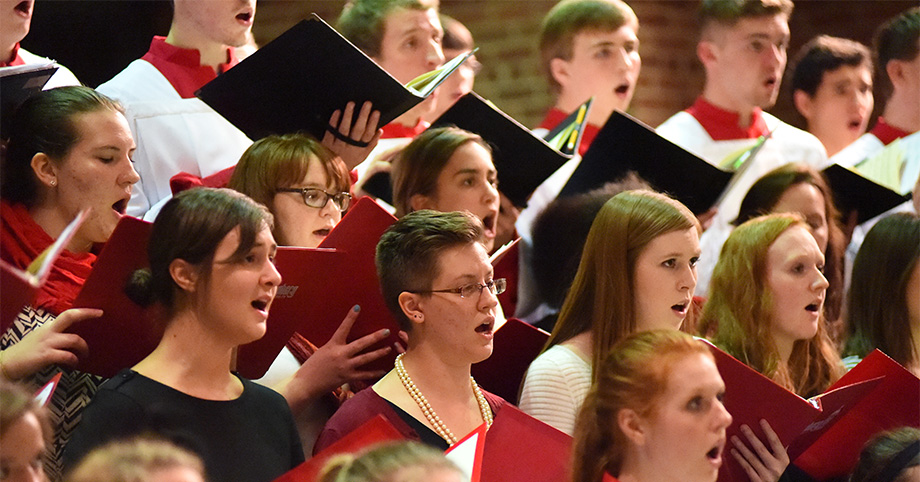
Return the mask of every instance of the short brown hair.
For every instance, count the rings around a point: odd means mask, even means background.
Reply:
[[[134,440],[112,442],[91,451],[67,477],[66,482],[112,482],[149,480],[159,471],[177,468],[188,468],[205,479],[204,465],[199,456],[164,439],[148,438],[139,438]]]
[[[573,41],[575,36],[584,31],[614,31],[627,24],[632,24],[638,32],[638,19],[632,9],[622,0],[563,0],[551,9],[544,18],[542,23],[539,46],[541,54],[541,64],[548,81],[554,92],[558,92],[561,87],[552,75],[550,65],[553,59],[558,58],[569,61],[573,54]]]
[[[379,57],[384,31],[386,18],[397,8],[403,8],[413,10],[426,10],[432,8],[437,9],[439,5],[439,0],[350,0],[345,6],[336,24],[336,29],[344,36],[367,55],[373,57]]]
[[[478,135],[456,127],[429,128],[418,136],[396,156],[392,164],[393,199],[396,210],[396,216],[400,217],[412,211],[411,202],[412,196],[419,194],[431,197],[436,191],[438,177],[454,153],[461,147],[470,142],[476,142],[491,152],[489,145]]]
[[[778,15],[783,14],[790,17],[794,7],[792,0],[702,0],[701,4],[697,13],[700,29],[705,32],[708,27],[715,23],[729,27],[734,26],[740,19]]]
[[[401,293],[409,291],[425,291],[431,289],[433,281],[439,274],[439,261],[441,253],[450,248],[481,242],[483,234],[483,226],[478,218],[467,212],[440,212],[429,210],[421,210],[406,215],[390,227],[383,235],[377,245],[375,260],[383,296],[388,307],[403,331],[411,331],[411,322],[402,311],[398,298]]]
[[[351,187],[349,173],[342,159],[309,135],[297,133],[293,134],[268,136],[255,142],[244,152],[227,186],[246,195],[272,210],[273,199],[277,189],[291,187],[300,182],[306,175],[311,161],[315,159],[320,163],[327,178],[336,190],[347,193]]]
[[[824,35],[820,35],[812,39],[800,49],[794,61],[795,65],[792,76],[792,91],[801,90],[813,98],[821,84],[825,73],[834,71],[843,66],[849,66],[853,67],[866,66],[871,75],[873,68],[870,51],[865,45],[852,40]]]
[[[918,38],[920,38],[920,7],[915,7],[904,12],[880,26],[876,33],[874,42],[876,58],[876,64],[878,68],[878,86],[884,97],[890,96],[893,87],[887,73],[887,64],[892,60],[912,61],[920,52],[918,45]]]

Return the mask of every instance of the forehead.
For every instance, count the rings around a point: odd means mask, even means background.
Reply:
[[[794,258],[803,254],[811,254],[816,256],[820,256],[820,251],[813,235],[802,225],[796,224],[785,230],[773,243],[768,250],[768,259],[772,262],[781,262],[782,260]]]
[[[391,10],[384,19],[383,24],[383,35],[384,41],[388,38],[406,35],[415,31],[429,32],[434,31],[441,32],[441,24],[436,10],[432,8],[424,9],[415,9],[402,7],[398,7]]]
[[[438,273],[434,280],[435,284],[454,281],[468,276],[476,280],[492,271],[492,267],[488,260],[488,255],[481,243],[473,242],[466,244],[458,245],[442,250],[437,256]]]
[[[650,256],[654,256],[675,253],[680,253],[690,251],[694,252],[699,251],[699,236],[695,228],[692,227],[685,230],[681,230],[671,231],[660,235],[652,239],[645,247],[642,251],[642,255],[647,253]]]
[[[691,353],[673,362],[668,376],[665,396],[677,397],[705,390],[721,391],[724,385],[717,368],[712,358],[702,353]]]
[[[101,108],[96,110],[75,115],[72,120],[74,128],[78,137],[78,144],[88,145],[92,148],[96,145],[113,145],[117,147],[133,147],[134,141],[124,115],[118,111],[107,108]]]
[[[477,169],[494,170],[494,166],[490,152],[482,145],[478,142],[474,141],[467,141],[459,147],[453,152],[442,170],[442,173],[452,174],[458,170],[475,168]]]
[[[777,14],[775,15],[768,15],[742,18],[732,25],[727,25],[719,23],[714,23],[713,26],[717,31],[722,31],[728,41],[743,41],[753,37],[767,37],[773,40],[780,40],[788,37],[790,33],[787,14]]]
[[[862,80],[869,84],[872,84],[872,72],[868,62],[864,62],[857,65],[851,65],[843,64],[834,69],[824,71],[822,75],[822,81],[819,87],[827,86],[831,87],[835,84],[841,81],[849,81],[852,79]]]
[[[573,36],[573,48],[576,50],[588,48],[599,44],[616,43],[621,43],[629,41],[633,41],[637,39],[635,25],[629,22],[619,27],[611,30],[596,28],[585,29],[578,32]]]

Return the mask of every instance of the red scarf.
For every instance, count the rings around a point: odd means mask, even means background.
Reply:
[[[33,220],[25,206],[21,204],[12,205],[5,201],[0,201],[0,257],[14,267],[25,270],[32,261],[55,241]],[[55,262],[50,272],[47,280],[37,294],[32,306],[44,309],[56,315],[71,307],[73,302],[90,272],[96,257],[93,253],[75,253],[65,250]]]

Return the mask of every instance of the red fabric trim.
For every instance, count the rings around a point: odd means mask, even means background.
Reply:
[[[380,139],[403,138],[414,138],[429,127],[430,124],[420,119],[418,123],[413,127],[410,127],[393,122],[382,127],[383,133]]]
[[[0,201],[0,219],[3,223],[0,227],[0,257],[11,265],[24,270],[40,254],[55,241],[32,218],[25,206],[21,204],[10,204],[5,201]],[[65,250],[53,265],[47,280],[37,294],[33,307],[44,309],[56,315],[71,307],[84,282],[91,270],[97,256],[91,253],[75,253]]]
[[[760,108],[755,108],[752,113],[751,125],[746,128],[740,127],[739,122],[740,114],[725,110],[706,101],[703,97],[699,97],[693,105],[685,110],[690,114],[700,123],[714,141],[719,141],[741,139],[754,139],[767,134],[769,130]]]
[[[885,121],[883,117],[880,116],[877,121],[876,125],[870,130],[870,133],[876,136],[884,145],[888,145],[897,139],[910,135],[911,133],[892,126]]]
[[[141,59],[150,63],[162,73],[182,98],[192,98],[197,90],[239,62],[232,49],[227,48],[227,54],[228,62],[219,65],[217,71],[209,66],[200,65],[200,53],[194,49],[184,49],[166,43],[166,38],[161,36],[153,36],[149,50]]]
[[[553,107],[547,113],[544,119],[538,127],[550,131],[556,127],[568,116],[565,112]],[[584,155],[599,132],[601,127],[589,123],[585,128],[582,137],[581,143],[578,150],[580,155]]]
[[[175,175],[170,178],[170,186],[172,194],[175,195],[182,191],[197,187],[223,188],[227,186],[236,166],[235,165],[203,178],[186,172],[181,172]]]
[[[16,66],[25,64],[25,60],[21,57],[19,52],[20,48],[20,44],[16,43],[13,48],[12,57],[11,55],[12,60],[8,61],[4,61],[0,62],[0,67]]]

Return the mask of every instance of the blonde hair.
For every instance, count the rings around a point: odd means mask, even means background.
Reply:
[[[446,458],[442,452],[416,442],[395,442],[376,446],[359,455],[345,454],[330,459],[322,470],[318,479],[319,482],[423,482],[431,474],[437,471],[452,471],[460,475],[464,475],[457,466]]]
[[[206,480],[204,465],[198,456],[165,440],[150,438],[140,438],[129,441],[119,441],[108,444],[94,450],[87,455],[66,478],[66,482],[149,482],[160,471],[178,468],[187,468],[199,474],[202,480]]]
[[[636,260],[647,244],[659,236],[670,232],[695,228],[699,234],[701,228],[695,216],[681,203],[665,195],[650,191],[638,190],[621,192],[605,203],[593,222],[585,244],[578,270],[563,304],[556,324],[544,351],[589,330],[593,333],[592,367],[597,366],[617,342],[636,330],[637,326],[633,304],[635,298],[632,283]]]
[[[753,218],[735,229],[724,244],[710,284],[710,298],[705,304],[699,327],[700,334],[714,333],[713,341],[734,357],[783,386],[803,396],[810,396],[824,390],[841,375],[840,359],[828,335],[824,315],[820,316],[817,335],[808,340],[795,341],[788,364],[783,364],[771,334],[773,297],[766,283],[766,262],[769,249],[779,236],[793,226],[808,228],[800,215],[784,213]]]

